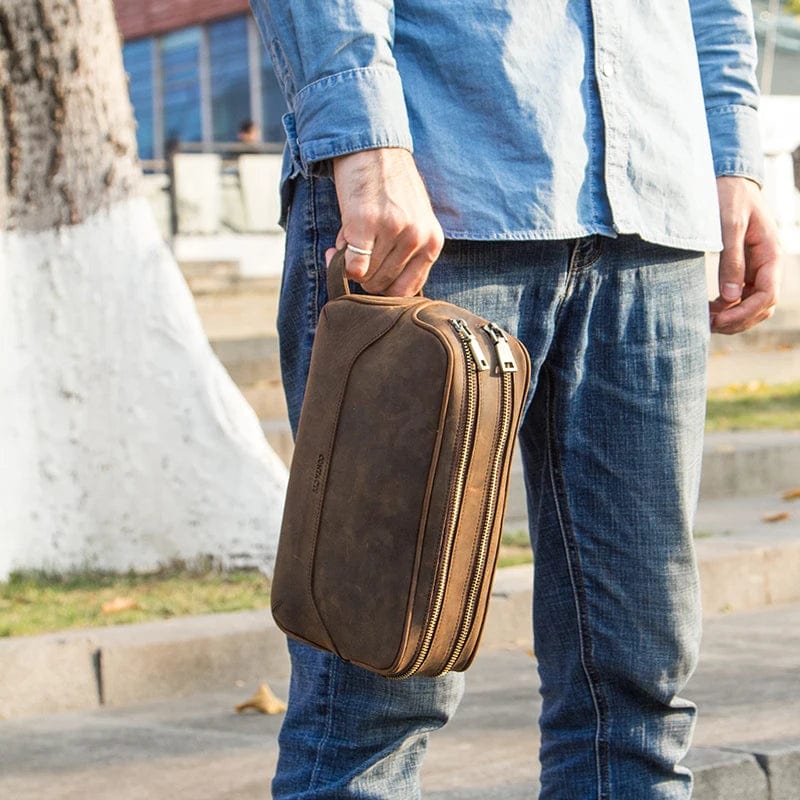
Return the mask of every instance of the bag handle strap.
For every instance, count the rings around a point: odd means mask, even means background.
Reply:
[[[327,270],[327,283],[328,299],[331,300],[347,295],[351,294],[345,270],[345,248],[342,248],[334,255]],[[423,291],[421,288],[415,297],[423,297]]]
[[[345,247],[336,252],[332,259],[327,271],[327,288],[329,301],[344,295],[349,295],[350,291],[345,271]]]

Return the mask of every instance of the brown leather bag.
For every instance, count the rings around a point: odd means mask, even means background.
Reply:
[[[521,343],[490,323],[457,306],[421,297],[403,298],[350,294],[344,274],[344,256],[336,254],[328,272],[329,302],[323,307],[317,330],[291,470],[272,588],[272,614],[286,634],[388,677],[400,678],[466,669],[474,657],[485,618],[500,539],[512,451],[530,378],[530,359]]]

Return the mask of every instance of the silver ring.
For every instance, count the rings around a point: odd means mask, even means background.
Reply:
[[[370,256],[374,253],[372,249],[365,249],[357,247],[347,242],[346,248],[350,251],[356,254],[364,256]]]

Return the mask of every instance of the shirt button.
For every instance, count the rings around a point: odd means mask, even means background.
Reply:
[[[613,78],[615,70],[612,61],[606,61],[603,66],[602,71],[604,76],[608,78]]]

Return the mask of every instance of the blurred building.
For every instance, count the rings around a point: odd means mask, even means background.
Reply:
[[[247,0],[114,0],[118,23],[123,40],[123,61],[130,80],[130,92],[138,127],[137,134],[140,159],[164,159],[169,141],[202,143],[213,150],[215,142],[235,142],[243,122],[250,120],[256,124],[262,141],[280,144],[284,138],[281,120],[285,107],[268,54],[261,41]]]
[[[261,42],[247,0],[114,0],[123,42],[124,65],[130,77],[131,96],[137,121],[140,158],[147,160],[164,158],[169,140],[201,143],[214,150],[214,143],[236,141],[242,122],[253,120],[263,141],[279,144],[284,140],[281,119],[284,107],[269,55]],[[784,10],[776,21],[768,13],[768,0],[753,0],[761,63],[769,27],[776,26],[774,61],[769,89],[774,94],[800,95],[800,17]]]

